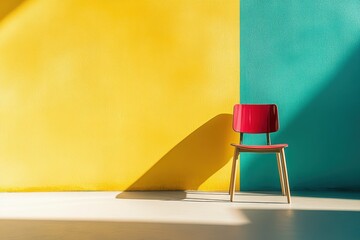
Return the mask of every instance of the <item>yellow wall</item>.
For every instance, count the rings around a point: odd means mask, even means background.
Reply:
[[[0,191],[99,190],[176,189],[224,190],[228,188],[232,150],[229,143],[238,139],[231,129],[231,117],[232,105],[239,100],[239,0],[165,0],[131,1],[69,0],[55,1],[43,0],[17,1],[0,12],[0,120]]]

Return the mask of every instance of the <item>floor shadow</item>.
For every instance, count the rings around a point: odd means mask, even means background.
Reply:
[[[124,191],[116,196],[117,199],[145,200],[151,200],[174,201],[199,202],[230,202],[230,196],[228,192],[213,192],[191,191]],[[236,198],[233,202],[240,203],[251,203],[274,204],[288,204],[285,197],[283,195],[281,200],[277,201],[261,200],[265,196],[281,196],[281,192],[246,192],[236,193]],[[253,200],[249,201],[249,197],[254,197],[255,195],[260,200],[254,201]],[[322,197],[321,193],[317,196]],[[296,196],[300,196],[298,193]],[[306,193],[302,194],[305,196]],[[338,194],[339,196],[342,194]]]
[[[34,240],[43,239],[80,240],[123,239],[129,240],[138,239],[156,240],[163,239],[171,239],[175,240],[192,239],[196,236],[196,239],[226,239],[236,239],[238,229],[231,225],[210,225],[198,224],[176,223],[139,222],[116,222],[94,221],[67,221],[45,220],[6,220],[0,220],[0,229],[1,239],[12,240]]]
[[[4,19],[12,12],[17,8],[24,2],[27,0],[3,0],[5,1],[0,1],[0,22]]]
[[[328,85],[307,105],[302,110],[286,128],[280,129],[279,133],[273,134],[273,143],[285,142],[290,145],[286,150],[290,184],[292,190],[339,190],[360,191],[360,152],[358,148],[360,130],[360,46],[358,46],[339,72],[333,76]],[[248,161],[248,170],[241,172],[241,189],[246,190],[272,190],[280,187],[275,156],[248,156],[242,155],[241,162]]]
[[[185,199],[187,195],[185,191],[124,191],[116,196],[116,198],[121,199],[134,199],[145,200],[143,199],[150,200],[159,200],[168,201],[177,200],[181,200]]]
[[[278,240],[293,239],[325,239],[329,240],[336,239],[345,239],[343,240],[357,239],[360,234],[360,211],[294,210],[289,209],[283,210],[234,209],[238,222],[233,224],[202,224],[185,222],[180,223],[129,221],[103,221],[55,220],[0,219],[0,229],[1,239],[12,240],[26,240],[49,239],[74,240],[125,239],[129,240],[138,239],[158,240],[163,239],[181,240],[186,239],[226,240],[241,239],[274,239]]]
[[[284,200],[283,202],[269,201],[254,201],[238,200],[234,200],[234,202],[244,204],[259,204],[272,205],[277,204],[282,205],[286,205],[287,207],[288,203]]]
[[[229,202],[229,199],[221,199],[221,197],[230,195],[227,193],[220,193],[222,194],[216,192],[206,193],[208,195],[201,194],[197,194],[197,192],[179,191],[125,191],[120,193],[116,196],[117,199],[121,199],[144,200],[151,200],[172,201],[176,201],[183,200],[189,202]],[[210,199],[209,194],[213,196]]]
[[[360,228],[358,227],[360,223],[360,211],[343,211],[321,210],[294,210],[290,209],[286,210],[270,210],[248,209],[241,209],[238,214],[244,214],[248,219],[250,224],[243,226],[239,232],[238,239],[242,239],[241,236],[245,239],[325,239],[329,240],[330,239],[356,239],[360,234]]]
[[[123,192],[118,195],[118,198],[133,197],[133,193],[129,194],[128,191],[143,190],[197,190],[201,184],[223,167],[231,159],[233,148],[228,144],[238,137],[233,132],[231,127],[232,121],[232,114],[221,114],[211,119],[193,132],[175,146],[167,153],[153,166],[143,175]]]

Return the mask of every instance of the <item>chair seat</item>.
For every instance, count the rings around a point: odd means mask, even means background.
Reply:
[[[265,145],[250,145],[234,144],[230,144],[233,146],[239,149],[240,152],[280,152],[281,150],[282,149],[288,147],[288,144],[283,144]]]

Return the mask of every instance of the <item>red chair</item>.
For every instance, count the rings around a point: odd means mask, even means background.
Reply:
[[[286,165],[285,153],[284,149],[289,145],[285,144],[271,144],[270,133],[278,131],[279,127],[278,114],[277,106],[274,104],[237,104],[234,106],[233,121],[233,130],[240,133],[240,144],[230,144],[235,147],[233,159],[229,192],[230,194],[230,201],[233,201],[235,191],[236,173],[238,166],[238,157],[241,152],[264,153],[276,153],[279,174],[282,194],[287,196],[287,202],[291,203],[290,194],[290,190]],[[243,139],[244,133],[249,134],[253,134],[266,133],[267,139],[267,145],[243,145]]]

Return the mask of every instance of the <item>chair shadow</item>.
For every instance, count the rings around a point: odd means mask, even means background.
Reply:
[[[193,193],[189,196],[187,192],[185,191],[126,191],[121,193],[116,196],[117,199],[143,200],[150,200],[173,201],[179,201],[183,200],[187,202],[229,202],[229,199],[224,199],[218,197],[222,195],[214,195],[214,197],[198,197],[196,196],[192,197]]]
[[[138,196],[130,191],[145,190],[198,190],[199,186],[203,183],[228,163],[232,156],[233,150],[229,143],[236,140],[237,136],[232,129],[232,114],[219,114],[208,121],[193,132],[175,146],[144,174],[124,191],[117,196],[117,198],[132,198]],[[152,198],[157,195],[150,194],[149,197]],[[158,195],[161,200],[163,196]],[[186,197],[185,193],[182,197]]]
[[[186,199],[187,195],[185,191],[124,191],[116,196],[116,198],[121,199],[143,200],[159,200],[168,201],[181,200]]]
[[[186,202],[230,202],[230,197],[229,193],[225,192],[213,192],[191,191],[124,191],[116,196],[117,199],[145,200],[151,200],[174,201],[180,201],[182,200]],[[249,192],[245,193],[241,192],[236,194],[236,198],[234,203],[244,203],[267,204],[282,204],[289,205],[285,199],[277,201],[261,200],[262,196],[280,196],[281,192]],[[260,200],[248,200],[249,197],[253,197],[258,196]]]
[[[281,195],[281,191],[249,191],[245,192],[235,193],[234,203],[249,204],[277,204],[289,206],[288,201],[287,203],[286,196]],[[269,196],[276,198],[281,197],[281,199],[274,201],[268,199]],[[260,200],[251,200],[255,197]],[[266,200],[261,200],[265,197]],[[249,199],[250,196],[250,201]]]

